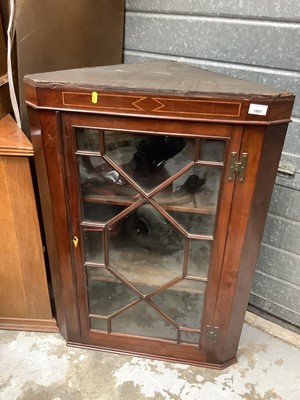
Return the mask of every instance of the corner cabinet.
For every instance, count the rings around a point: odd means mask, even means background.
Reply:
[[[294,99],[292,94],[261,85],[243,81],[173,62],[158,62],[91,68],[31,75],[25,78],[25,88],[39,183],[59,328],[69,344],[223,369],[235,360],[269,202]]]

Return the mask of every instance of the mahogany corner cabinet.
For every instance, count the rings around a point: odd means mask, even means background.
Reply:
[[[268,207],[295,96],[288,92],[230,77],[171,61],[156,61],[136,64],[89,68],[29,75],[25,79],[25,90],[28,108],[57,315],[58,325],[68,344],[222,369],[235,362],[237,351]]]

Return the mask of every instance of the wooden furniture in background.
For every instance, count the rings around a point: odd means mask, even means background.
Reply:
[[[29,163],[29,157],[33,156],[33,150],[32,145],[9,114],[0,120],[0,180],[1,184],[0,199],[0,329],[14,329],[44,331],[57,331],[57,325],[51,310],[40,231]]]
[[[236,361],[236,355],[269,203],[294,99],[291,93],[168,61],[94,68],[31,75],[24,79],[41,198],[60,330],[69,344],[219,368],[223,368]]]
[[[23,76],[31,73],[114,64],[119,64],[122,60],[124,20],[124,0],[79,0],[75,1],[65,0],[23,0],[15,2],[16,28],[13,55],[13,66],[16,79],[15,86],[19,103],[23,131],[28,134],[29,128],[23,89]],[[2,14],[3,30],[7,31],[9,16],[9,0],[0,0],[0,14]],[[0,72],[5,65],[1,58],[1,31],[0,34]],[[78,28],[84,23],[84,29]],[[0,81],[0,95],[2,89]],[[5,85],[3,89],[8,89]],[[5,99],[9,99],[9,95]]]
[[[0,11],[0,119],[9,113],[12,109],[10,101],[8,82],[7,67],[7,52],[5,39],[4,32],[1,15]]]

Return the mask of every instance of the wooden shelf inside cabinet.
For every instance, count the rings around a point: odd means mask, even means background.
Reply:
[[[207,214],[213,214],[217,211],[215,206],[204,206],[206,205],[201,206],[201,203],[198,201],[196,196],[192,201],[185,205],[172,205],[166,204],[159,202],[159,205],[167,211],[190,212],[194,213]],[[83,198],[83,202],[91,203],[110,204],[123,206],[128,207],[135,203],[129,200],[125,197],[119,196],[104,196],[92,194],[86,194]]]
[[[290,92],[229,77],[171,61],[157,61],[130,65],[109,66],[31,75],[25,78],[25,89],[36,154],[37,171],[44,215],[51,268],[60,329],[67,341],[76,345],[216,368],[223,368],[235,362],[238,345],[268,207],[294,99]]]
[[[180,289],[175,286],[171,286],[169,290],[182,293],[188,292],[189,293],[198,293],[204,295],[205,290],[199,288],[199,284],[196,283],[199,282],[206,282],[206,279],[195,279],[192,287],[189,285],[183,286],[185,285],[181,285]],[[150,294],[155,290],[161,288],[160,283],[161,282],[157,282],[156,287],[155,284],[151,285],[147,282],[147,279],[146,279],[142,281],[136,280],[132,280],[133,285],[139,287],[143,286],[147,288]],[[108,282],[112,283],[113,282],[121,285],[121,281],[120,283],[117,279],[111,278],[100,278],[96,276],[91,276],[90,279],[91,281],[100,282]],[[170,283],[172,281],[168,281],[166,285]]]
[[[203,246],[200,261],[195,257],[191,258],[190,262],[194,264],[189,267],[193,274],[188,275],[187,272],[183,273],[184,267],[184,248],[182,243],[177,245],[176,263],[172,261],[171,254],[165,254],[163,247],[152,250],[140,246],[134,248],[134,241],[126,240],[126,244],[120,243],[112,246],[109,264],[109,270],[105,269],[102,264],[97,263],[97,256],[87,253],[86,256],[88,261],[84,263],[87,270],[87,275],[89,279],[117,282],[121,283],[122,279],[134,285],[144,285],[153,287],[152,291],[173,281],[171,289],[183,291],[199,291],[199,282],[207,282],[209,259],[209,249]],[[179,288],[176,284],[180,282]],[[111,269],[114,272],[110,273]]]

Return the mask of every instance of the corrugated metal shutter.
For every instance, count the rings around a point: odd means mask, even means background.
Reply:
[[[126,7],[124,59],[126,63],[149,59],[172,59],[240,78],[267,84],[292,91],[297,96],[292,123],[289,129],[282,156],[282,162],[290,164],[295,168],[294,176],[288,177],[278,175],[274,189],[250,300],[251,304],[300,328],[300,96],[300,4],[298,0],[282,1],[255,0],[251,1],[211,0],[150,0],[126,0]]]

